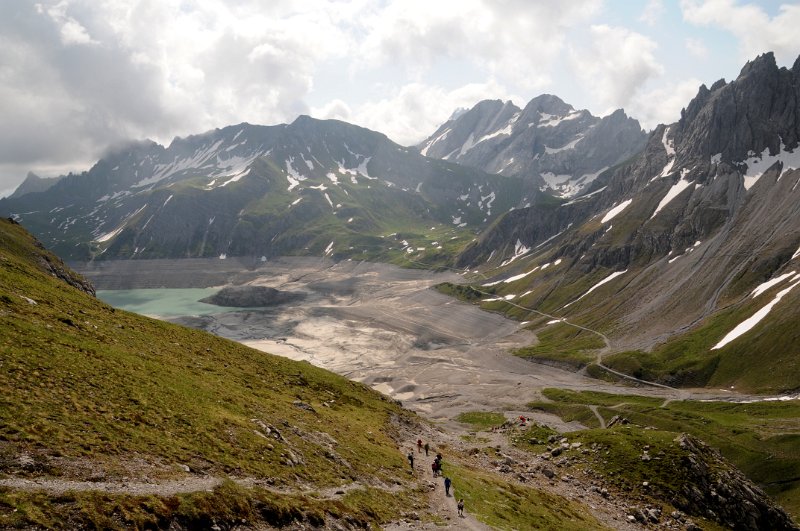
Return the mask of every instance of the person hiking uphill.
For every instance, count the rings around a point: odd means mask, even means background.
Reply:
[[[430,446],[428,442],[427,441],[424,445],[424,448],[426,456],[428,456],[429,452]]]
[[[450,495],[449,491],[452,483],[450,478],[446,477],[444,480],[444,485],[445,489],[446,497],[449,497]]]
[[[421,453],[422,449],[422,443],[421,439],[418,439],[417,441],[417,445],[418,453]]]
[[[457,506],[458,512],[458,516],[463,517],[464,517],[463,511],[464,509],[464,499],[462,498],[458,500]]]
[[[410,464],[411,470],[413,473],[414,465],[414,456],[413,451],[410,451],[407,456],[407,458]]]

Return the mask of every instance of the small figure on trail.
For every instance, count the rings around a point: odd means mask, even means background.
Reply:
[[[421,453],[422,449],[422,443],[421,439],[418,439],[417,442],[417,448],[419,453]]]
[[[458,516],[463,517],[464,501],[463,497],[458,501],[457,506],[458,512]]]
[[[426,456],[428,456],[429,452],[430,445],[427,441],[424,445],[424,448]]]
[[[412,472],[413,472],[414,464],[414,456],[413,452],[409,452],[407,457],[409,461]]]
[[[433,468],[435,478],[437,476],[443,475],[442,474],[442,458],[441,454],[437,454],[437,456],[434,461],[432,466]]]
[[[431,466],[432,468],[433,476],[435,477],[437,476],[438,468],[438,462],[436,461],[434,461]]]
[[[449,491],[452,483],[450,478],[447,476],[444,480],[444,484],[446,496],[448,497],[450,496]]]

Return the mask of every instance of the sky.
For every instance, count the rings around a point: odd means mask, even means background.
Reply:
[[[779,66],[791,67],[800,51],[800,2],[723,0],[83,0],[0,0],[0,198],[14,190],[30,170],[43,177],[86,170],[110,147],[129,140],[149,138],[166,145],[174,138],[243,122],[267,125],[292,122],[300,114],[345,120],[384,133],[402,145],[416,144],[435,131],[457,108],[469,108],[482,99],[511,100],[520,107],[542,93],[555,94],[574,107],[601,116],[621,107],[647,130],[675,121],[701,85],[735,78],[746,61],[773,50]]]

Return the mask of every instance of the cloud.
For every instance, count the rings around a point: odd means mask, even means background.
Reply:
[[[689,79],[670,83],[648,90],[642,90],[635,95],[626,109],[632,116],[636,117],[645,130],[652,130],[659,124],[670,124],[680,119],[680,111],[688,105],[691,99],[695,97],[702,82],[694,77]]]
[[[398,88],[385,98],[368,101],[352,110],[342,102],[336,99],[320,109],[312,110],[312,115],[321,118],[339,118],[384,133],[394,141],[404,145],[415,145],[429,136],[458,108],[470,108],[483,99],[520,99],[508,95],[508,91],[494,80],[484,83],[469,84],[454,90],[447,90],[439,86],[416,83],[410,83]]]
[[[483,1],[479,0],[449,0],[432,2],[428,0],[393,0],[382,10],[366,14],[363,21],[367,34],[359,46],[364,68],[380,64],[392,63],[406,65],[410,72],[417,76],[438,64],[449,61],[466,61],[485,69],[495,78],[529,88],[541,88],[551,81],[548,71],[553,62],[557,61],[566,44],[569,29],[582,24],[601,7],[602,2],[595,0],[575,0],[568,2],[557,0],[542,0],[535,2],[520,0]]]
[[[705,44],[702,40],[698,39],[691,38],[687,38],[684,43],[687,50],[691,55],[700,59],[705,59],[709,56],[709,51]]]
[[[741,4],[734,0],[681,0],[680,4],[684,20],[694,25],[721,28],[731,33],[739,42],[740,59],[747,60],[768,51],[774,51],[779,62],[791,63],[795,60],[800,49],[800,4],[781,4],[778,9],[778,14],[771,17],[758,5],[751,3]]]
[[[577,77],[588,87],[592,87],[592,91],[601,104],[611,108],[627,108],[634,97],[650,79],[663,75],[664,69],[654,55],[657,45],[653,40],[643,35],[624,28],[604,25],[594,25],[589,29],[590,45],[582,48],[574,47],[570,48],[570,59]]]
[[[643,22],[649,26],[655,26],[658,22],[665,12],[665,8],[663,4],[663,0],[649,0],[639,18]]]
[[[313,86],[314,71],[321,60],[346,53],[352,48],[347,26],[348,7],[331,3],[318,10],[318,2],[279,1],[271,2],[209,0],[189,3],[179,0],[140,1],[128,0],[45,0],[36,4],[23,0],[0,1],[0,117],[0,160],[3,172],[0,188],[12,181],[19,182],[29,169],[87,167],[111,142],[148,137],[164,142],[176,135],[184,135],[243,121],[270,123],[290,121],[308,110],[305,98]]]

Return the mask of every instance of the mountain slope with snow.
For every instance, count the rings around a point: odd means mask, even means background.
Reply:
[[[459,257],[460,266],[481,266],[501,280],[540,268],[521,279],[495,285],[491,306],[532,321],[537,333],[552,340],[550,352],[544,344],[535,355],[579,365],[593,363],[599,354],[608,366],[634,376],[671,385],[711,385],[766,392],[797,392],[800,370],[800,166],[800,58],[791,69],[777,67],[772,54],[764,54],[746,65],[736,80],[702,87],[685,109],[679,122],[656,128],[641,155],[610,170],[604,185],[595,184],[584,196],[542,207],[518,209],[505,215]],[[578,330],[564,320],[595,332],[581,332],[585,347],[569,350],[565,337]],[[541,312],[548,317],[510,305],[506,301]]]
[[[168,258],[218,256],[272,256],[284,254],[313,254],[339,257],[398,259],[452,254],[451,247],[470,240],[501,213],[535,200],[538,190],[520,179],[498,176],[443,161],[426,158],[389,140],[384,135],[345,123],[301,117],[291,124],[272,126],[242,124],[174,140],[167,148],[149,141],[133,143],[110,152],[84,174],[66,176],[46,191],[0,200],[0,213],[17,218],[50,248],[68,259],[113,258]]]
[[[603,118],[594,117],[586,110],[576,110],[555,96],[543,94],[530,101],[523,110],[509,102],[484,100],[468,111],[457,115],[444,124],[418,147],[421,154],[482,169],[488,172],[506,175],[517,175],[536,183],[543,190],[563,198],[569,198],[580,194],[607,169],[631,157],[643,148],[646,138],[637,121],[629,118],[621,109]]]

